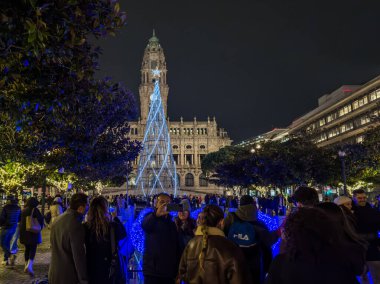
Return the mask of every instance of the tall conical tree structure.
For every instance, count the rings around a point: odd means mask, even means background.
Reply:
[[[155,80],[154,91],[150,98],[150,105],[143,142],[143,149],[140,154],[136,185],[139,190],[141,190],[144,196],[164,192],[176,195],[177,193],[178,185],[175,162],[172,155],[170,139],[160,92],[160,82],[159,84],[160,71],[157,69],[152,71]]]

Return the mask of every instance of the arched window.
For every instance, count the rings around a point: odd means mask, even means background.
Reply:
[[[200,187],[208,187],[208,181],[205,175],[203,174],[202,173],[199,177],[199,181]]]
[[[179,148],[178,145],[173,145],[173,149],[175,149],[175,150]]]
[[[192,146],[190,145],[188,145],[187,144],[186,149],[192,149]]]
[[[185,186],[190,187],[194,186],[194,177],[191,173],[187,173],[189,174],[186,174],[185,179]]]
[[[200,145],[200,149],[203,150],[207,149],[206,148],[206,146],[204,145]]]
[[[177,185],[179,188],[181,183],[180,182],[180,176],[181,175],[177,174]]]

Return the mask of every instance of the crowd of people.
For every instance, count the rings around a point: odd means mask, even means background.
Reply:
[[[173,221],[166,207],[172,202],[170,195],[159,194],[155,203],[155,210],[144,218],[142,226],[146,236],[143,263],[144,283],[269,283],[380,283],[380,240],[378,234],[380,230],[380,212],[367,203],[366,194],[363,190],[354,190],[353,199],[345,196],[338,197],[332,202],[320,202],[317,191],[309,187],[298,187],[292,199],[296,206],[289,212],[281,227],[276,231],[270,232],[266,226],[257,219],[257,204],[251,196],[242,196],[238,211],[226,215],[219,206],[212,204],[205,206],[195,223],[185,209]],[[281,237],[280,253],[273,259],[271,247]]]
[[[288,212],[282,225],[275,231],[270,231],[264,223],[257,219],[261,201],[246,194],[239,199],[210,195],[200,200],[195,196],[175,197],[162,193],[150,198],[142,198],[146,204],[155,209],[144,217],[142,226],[145,236],[143,263],[144,284],[175,283],[271,283],[380,283],[380,211],[369,204],[364,190],[354,190],[352,199],[346,196],[336,197],[333,202],[320,202],[317,191],[309,187],[299,187],[291,198],[295,206]],[[51,255],[48,283],[125,283],[126,276],[121,265],[118,244],[128,233],[118,216],[120,210],[139,201],[140,197],[122,195],[89,197],[82,193],[76,193],[71,198],[66,209],[61,196],[55,196],[50,204],[49,219],[41,214],[38,201],[34,196],[28,199],[23,209],[18,206],[16,197],[10,196],[0,215],[1,245],[4,252],[3,265],[13,266],[17,255],[17,237],[25,247],[25,273],[34,276],[33,265],[38,245],[41,241],[41,230],[49,220]],[[281,238],[280,253],[276,256],[272,256],[272,246]],[[191,211],[198,208],[197,201],[204,204],[196,220],[191,217]],[[226,213],[225,206],[235,205],[231,202],[237,202],[237,209]],[[178,213],[173,219],[170,208],[177,208]],[[280,195],[279,210],[282,206]]]

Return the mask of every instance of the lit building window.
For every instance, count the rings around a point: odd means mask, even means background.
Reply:
[[[364,136],[360,136],[356,138],[356,142],[358,143],[362,143],[364,140]]]
[[[321,126],[325,125],[326,122],[324,118],[322,119],[320,119],[319,122],[319,126]]]
[[[353,127],[354,127],[352,122],[345,124],[341,126],[340,127],[340,133],[343,133],[353,129]]]
[[[339,135],[339,128],[335,128],[331,130],[330,130],[328,134],[328,138],[331,138],[336,136]]]
[[[326,140],[327,140],[327,134],[326,133],[322,133],[318,139],[317,138],[317,143],[322,142]]]
[[[352,111],[351,105],[348,105],[344,107],[339,110],[339,116],[342,116]]]
[[[363,106],[364,105],[368,103],[368,98],[369,97],[365,96],[353,102],[353,109],[356,109]]]
[[[379,89],[375,91],[373,91],[370,95],[370,101],[374,101],[375,100],[380,99],[380,89]]]
[[[336,119],[337,118],[337,114],[335,113],[330,114],[327,118],[327,123],[328,123]]]
[[[366,114],[366,116],[362,116],[360,119],[360,125],[362,125],[366,124],[370,122],[370,116],[369,118]]]

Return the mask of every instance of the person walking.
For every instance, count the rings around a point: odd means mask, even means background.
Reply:
[[[220,207],[213,205],[207,205],[203,211],[203,222],[202,226],[198,227],[195,233],[195,237],[189,242],[182,255],[179,267],[179,274],[177,283],[196,283],[241,284],[250,283],[249,275],[244,262],[244,256],[240,248],[226,238],[222,230],[223,224],[224,214]]]
[[[24,255],[25,259],[25,265],[24,272],[28,274],[33,277],[34,275],[33,266],[38,244],[42,243],[41,229],[43,228],[44,220],[43,216],[37,207],[39,204],[38,200],[34,197],[30,197],[27,201],[24,209],[21,214],[21,220],[19,228],[20,236],[20,243],[25,246],[25,251]],[[31,226],[32,219],[37,220],[40,227],[35,230],[32,229]]]
[[[21,210],[17,203],[17,200],[14,195],[9,195],[7,198],[7,204],[3,208],[0,215],[1,239],[1,246],[4,253],[4,257],[2,263],[2,264],[6,266],[11,265],[9,266],[14,266],[16,258],[15,250],[12,250],[11,244],[17,232],[17,226],[21,219]],[[14,239],[13,243],[17,243],[17,235],[15,241]]]
[[[118,255],[113,255],[112,248],[112,242],[116,247],[120,241],[126,237],[126,231],[123,225],[117,217],[116,209],[110,214],[108,201],[103,196],[99,196],[94,198],[91,202],[87,217],[87,221],[84,225],[85,231],[85,241],[87,261],[88,276],[89,284],[106,284],[123,283],[123,279],[120,272],[120,267],[113,267],[113,260],[116,260],[117,266],[119,261],[114,258]]]
[[[143,266],[144,284],[167,284],[174,283],[177,275],[180,256],[179,247],[179,239],[176,226],[167,210],[167,206],[171,201],[170,196],[165,193],[160,193],[157,197],[157,201],[155,207],[154,212],[147,214],[144,218],[142,224],[142,228],[145,234],[145,248],[143,256]]]
[[[51,261],[49,269],[48,279],[49,283],[58,284],[76,283],[84,284],[88,283],[86,254],[85,251],[85,230],[82,224],[84,217],[88,210],[88,196],[82,193],[76,193],[71,197],[70,204],[70,208],[66,210],[63,214],[59,216],[52,226],[50,235],[51,251]]]
[[[51,226],[60,215],[63,214],[63,206],[61,197],[55,197],[50,208],[51,216],[51,220],[49,225]]]

